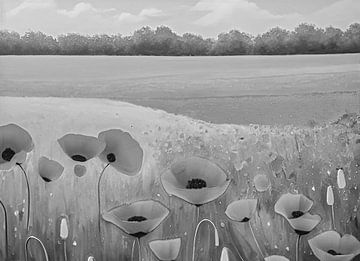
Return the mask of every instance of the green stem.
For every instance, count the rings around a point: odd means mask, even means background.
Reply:
[[[141,261],[142,261],[142,255],[141,250],[142,252],[140,239],[138,236],[137,240],[138,244],[139,256],[138,260]]]
[[[64,258],[64,261],[67,261],[67,257],[66,244],[66,240],[64,240],[63,243]]]
[[[332,226],[333,230],[336,230],[335,225],[335,218],[334,205],[331,205],[331,209],[332,215],[331,216],[332,222]]]
[[[301,236],[302,235],[298,235],[296,242],[296,259],[294,260],[299,261],[300,244]]]
[[[135,245],[137,241],[138,240],[134,240],[133,242],[131,256],[131,261],[134,261],[134,253]]]
[[[195,260],[195,255],[196,239],[197,233],[199,225],[198,223],[200,208],[199,206],[196,206],[195,223],[196,221],[197,225],[193,238],[192,260],[193,261]]]
[[[35,240],[39,243],[40,243],[41,246],[43,250],[45,258],[46,261],[49,261],[48,255],[45,247],[41,241],[41,240],[34,236],[29,236],[26,241],[25,244],[25,260],[28,261],[28,244],[31,239]]]
[[[256,238],[252,227],[250,221],[248,222],[251,233],[256,245],[258,249],[260,254],[261,254],[263,260],[265,257]]]
[[[0,205],[2,206],[4,214],[4,221],[5,237],[5,261],[8,257],[8,225],[7,227],[8,221],[7,212],[5,206],[1,200],[0,201]]]
[[[30,206],[31,196],[29,183],[27,175],[24,169],[20,163],[15,163],[19,166],[23,173],[26,181],[27,189],[27,224],[26,222],[27,231],[29,231],[29,227],[30,213]]]
[[[101,173],[97,184],[98,196],[98,229],[101,242],[102,241],[101,226],[101,197],[100,184],[101,180],[106,168],[108,167],[110,163],[108,163],[103,169]]]

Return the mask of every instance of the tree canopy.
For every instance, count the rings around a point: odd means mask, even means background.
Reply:
[[[39,32],[28,31],[22,35],[12,31],[0,31],[0,55],[141,55],[186,56],[225,55],[269,55],[302,54],[347,53],[360,53],[360,23],[353,23],[344,31],[338,28],[330,27],[323,29],[311,24],[302,23],[292,31],[287,30],[277,27],[255,37],[251,35],[235,30],[219,34],[217,39],[205,39],[199,35],[188,33],[179,36],[167,26],[160,26],[155,29],[146,26],[137,30],[131,36],[113,35],[84,35],[73,33],[65,34],[55,37]]]

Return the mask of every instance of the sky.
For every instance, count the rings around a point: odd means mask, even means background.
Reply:
[[[360,22],[360,0],[0,0],[0,29],[12,30],[22,33],[26,31],[41,31],[54,36],[74,32],[84,34],[114,34],[131,35],[135,30],[147,25],[153,28],[162,25],[169,27],[179,34],[187,32],[199,34],[205,37],[215,38],[220,33],[234,29],[254,35],[266,32],[270,28],[277,26],[287,29],[292,30],[300,23],[305,22],[315,24],[320,27],[332,26],[346,29],[351,23]]]

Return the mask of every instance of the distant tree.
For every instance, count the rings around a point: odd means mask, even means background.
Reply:
[[[110,36],[104,34],[102,35],[97,35],[93,36],[88,39],[89,45],[89,50],[90,54],[97,55],[113,55],[115,51],[115,48],[114,39]]]
[[[180,37],[169,28],[165,26],[159,26],[161,27],[157,27],[154,33],[155,45],[156,51],[155,49],[156,54],[161,55],[180,55],[181,53],[181,46]]]
[[[57,39],[41,32],[27,32],[21,36],[17,32],[0,31],[0,55],[20,55],[24,54],[45,55],[51,54],[72,55],[184,55],[191,56],[214,55],[239,55],[258,54],[265,55],[339,53],[350,52],[360,52],[360,23],[352,23],[344,33],[340,28],[328,27],[324,30],[311,24],[302,23],[292,32],[276,27],[256,37],[234,30],[219,34],[217,39],[205,39],[201,36],[189,33],[179,36],[167,26],[160,26],[153,30],[146,25],[129,36],[103,34],[99,35],[88,36],[72,33],[58,36]]]
[[[344,45],[345,51],[354,53],[356,52],[360,52],[360,23],[354,23],[349,26],[349,28],[345,31],[344,36],[344,41],[345,41]]]
[[[210,40],[205,40],[199,35],[197,35],[189,33],[185,33],[182,37],[182,51],[183,55],[192,56],[199,56],[206,55],[209,53],[212,43],[208,41]]]
[[[321,43],[322,38],[324,33],[323,29],[316,28],[315,26],[316,25],[303,23],[296,27],[294,33],[293,31],[291,39],[293,46],[294,44],[295,53],[299,54],[316,53],[324,53],[324,49]]]
[[[325,53],[337,53],[342,51],[343,41],[343,35],[344,33],[340,30],[342,29],[331,27],[327,27],[324,32],[323,37],[321,41]]]
[[[22,54],[22,41],[20,36],[17,32],[1,31],[0,32],[0,55],[7,55]]]
[[[218,55],[237,55],[250,54],[252,51],[253,44],[251,36],[247,34],[239,32],[240,31],[234,30],[229,31],[231,32],[226,33],[222,33],[220,34],[211,51],[211,54]]]
[[[22,36],[21,37],[23,48],[22,46],[23,54],[37,55],[41,54],[45,55],[56,54],[58,53],[58,45],[56,41],[52,36],[48,36],[41,32],[34,32],[30,31],[32,32],[27,32]]]
[[[277,27],[271,29],[267,32],[261,35],[258,35],[254,40],[254,53],[264,55],[275,54],[280,55],[285,54],[289,54],[293,52],[293,49],[291,41],[291,35],[289,31]]]
[[[69,33],[71,34],[61,35],[58,38],[59,46],[61,54],[72,55],[87,55],[91,54],[90,52],[89,43],[90,41],[88,37],[80,35],[81,34]]]
[[[134,46],[134,50],[136,54],[145,55],[154,55],[155,53],[156,45],[155,38],[155,34],[153,30],[152,31],[150,27],[146,26],[147,27],[143,27],[140,29],[135,31],[132,37],[133,42]]]

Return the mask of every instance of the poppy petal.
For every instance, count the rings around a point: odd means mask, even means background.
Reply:
[[[178,257],[181,245],[181,238],[174,238],[176,239],[156,240],[149,242],[149,246],[152,251],[156,257],[160,260],[167,261],[175,260]]]
[[[140,145],[130,134],[119,129],[111,129],[99,133],[98,138],[102,141],[106,143],[106,146],[99,156],[102,161],[109,163],[118,171],[124,174],[131,176],[138,174],[140,172],[143,162],[143,150]]]
[[[266,257],[263,259],[266,261],[289,261],[289,259],[283,256],[277,255],[274,255]]]
[[[46,157],[40,157],[38,165],[39,163],[38,169],[39,167],[39,174],[45,181],[49,182],[54,181],[59,178],[62,174],[64,170],[64,167],[59,163],[57,161],[51,160]]]
[[[222,184],[215,187],[207,187],[200,189],[184,189],[173,186],[173,184],[169,182],[168,182],[164,179],[162,179],[162,183],[164,188],[169,195],[173,195],[178,197],[186,201],[191,204],[198,205],[202,205],[210,202],[216,199],[225,193],[230,183],[230,180],[226,181]]]
[[[206,159],[198,157],[192,157],[182,160],[181,160],[172,165],[170,170],[164,173],[161,177],[162,184],[166,192],[170,195],[174,195],[192,204],[199,205],[213,201],[224,193],[230,184],[230,181],[227,177],[226,173],[216,164]],[[206,183],[206,187],[195,189],[191,189],[187,188],[188,182],[194,179],[198,179],[203,181]]]
[[[152,231],[167,217],[170,212],[162,203],[152,200],[143,200],[115,207],[104,213],[102,216],[104,220],[113,224],[121,229],[128,234],[132,235],[139,233],[148,233]],[[128,221],[129,218],[134,216],[142,216],[147,219],[141,222],[132,221]]]
[[[257,203],[257,199],[244,199],[240,200],[234,201],[227,206],[225,213],[230,219],[236,221],[240,222],[244,220],[244,218],[246,218],[250,219],[252,216],[256,209]]]
[[[321,221],[321,217],[318,215],[313,215],[309,213],[305,213],[305,214],[297,218],[287,219],[289,223],[292,227],[295,230],[305,232],[309,232],[313,230],[320,222]]]
[[[105,148],[105,143],[99,140],[95,137],[78,134],[65,134],[62,138],[58,139],[58,142],[63,151],[71,158],[76,161],[84,162],[93,158],[100,154]]]
[[[283,194],[275,204],[275,212],[285,217],[285,218],[289,218],[292,217],[292,213],[295,211],[300,211],[304,213],[309,211],[313,205],[313,201],[312,201],[303,195],[301,194],[297,194],[285,193],[287,194]]]
[[[343,254],[354,254],[355,256],[359,254],[360,254],[360,242],[353,236],[349,234],[346,234],[342,236],[340,240],[339,252]]]

